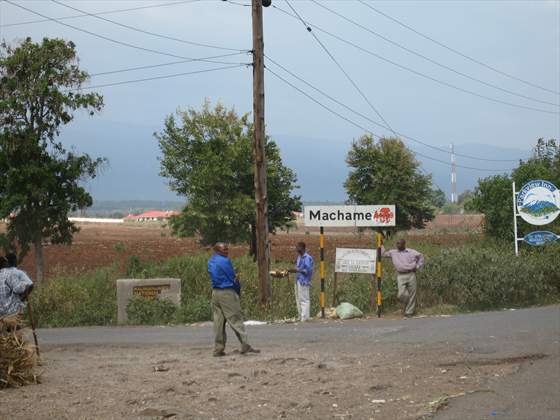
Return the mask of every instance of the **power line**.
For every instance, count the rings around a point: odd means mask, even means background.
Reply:
[[[84,14],[88,16],[134,31],[152,36],[185,44],[203,47],[223,50],[232,51],[246,52],[247,50],[238,49],[223,47],[215,45],[195,42],[165,35],[145,30],[129,25],[125,24],[106,18],[96,15],[74,7],[57,0],[51,0],[51,2],[70,9]]]
[[[388,128],[360,112],[352,108],[326,93],[301,77],[291,71],[267,55],[264,55],[268,60],[298,80],[329,99],[353,113],[382,128],[388,129]],[[402,133],[393,131],[396,136],[404,138],[423,145],[434,150],[448,154],[450,153],[449,150],[432,145],[410,136]],[[519,159],[491,159],[478,157],[465,154],[456,153],[454,155],[475,160],[493,162],[518,162]]]
[[[560,113],[556,111],[551,111],[513,103],[490,97],[465,89],[412,69],[408,67],[386,58],[378,54],[347,40],[312,23],[306,22],[306,26],[314,28],[321,32],[334,38],[341,42],[351,46],[361,51],[393,65],[403,70],[410,72],[419,76],[430,80],[434,82],[465,93],[481,98],[494,102],[510,106],[548,114],[559,115]],[[283,9],[273,4],[273,8],[295,19],[298,19],[298,17]]]
[[[184,1],[179,1],[167,3],[129,8],[112,10],[94,13],[94,15],[104,15],[132,11],[147,9],[164,7],[184,4],[198,2],[203,0],[188,0]],[[51,21],[51,19],[42,19],[30,21],[5,24],[0,25],[0,27],[9,27],[25,25],[38,23],[42,23]],[[68,16],[56,18],[58,20],[64,20],[80,18],[86,16],[86,14],[82,14],[78,15]]]
[[[138,79],[128,80],[123,81],[104,84],[93,85],[73,90],[85,90],[96,89],[106,87],[116,86],[128,84],[137,83],[156,80],[165,79],[177,77],[211,72],[228,69],[237,68],[245,66],[245,64],[237,64],[233,65],[214,68],[195,71],[179,73],[167,75]]]
[[[377,109],[371,102],[346,71],[342,65],[335,58],[321,41],[314,33],[301,16],[290,3],[288,0],[285,1],[306,28],[308,32],[312,35],[326,53],[342,72],[370,107],[374,111],[390,130],[390,131],[394,132],[390,125],[381,114]]]
[[[419,31],[408,25],[385,13],[362,0],[357,0],[362,4],[377,13],[405,28],[430,41],[462,57],[470,61],[482,66],[506,77],[523,83],[530,86],[552,93],[556,95],[560,95],[559,91],[552,90],[512,75],[487,64],[453,48]]]
[[[187,57],[152,49],[148,48],[142,47],[115,39],[90,31],[65,23],[28,8],[9,0],[3,0],[7,3],[36,15],[46,18],[61,25],[68,27],[73,29],[119,45],[152,53],[177,58],[188,60],[207,62],[218,64],[247,64],[245,63],[236,63],[202,59]]]
[[[334,115],[365,132],[370,134],[375,137],[382,138],[382,136],[374,133],[367,128],[341,114],[316,99],[306,92],[290,82],[269,68],[265,69],[277,78],[320,106]],[[472,167],[463,165],[455,165],[459,168],[488,172],[507,172],[512,169],[492,169]],[[450,166],[449,162],[432,157],[413,150],[413,152],[419,156]]]
[[[91,77],[95,77],[125,72],[156,68],[187,63],[194,61],[190,59],[188,60],[181,60],[172,62],[150,65],[131,67],[115,70],[101,72],[95,73],[88,75]],[[231,54],[227,54],[208,57],[201,58],[205,60],[217,58],[222,58],[242,54],[240,53],[233,53]]]
[[[484,85],[521,98],[544,104],[560,107],[560,104],[546,101],[531,97],[501,87],[474,77],[441,63],[384,36],[336,11],[320,3],[316,0],[310,0],[315,4],[346,21],[381,39],[407,52],[423,59],[433,64],[459,75]]]

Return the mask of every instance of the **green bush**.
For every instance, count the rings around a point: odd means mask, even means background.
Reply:
[[[141,296],[135,296],[129,300],[126,310],[128,317],[128,322],[131,324],[156,325],[161,324],[168,324],[174,321],[177,308],[173,303],[166,299],[161,299],[157,298],[153,299],[148,299]]]
[[[552,244],[546,247],[534,248],[523,247],[520,257],[514,257],[512,244],[466,239],[459,243],[451,242],[451,238],[443,237],[440,243],[438,238],[410,241],[410,246],[422,252],[426,257],[426,268],[418,273],[418,303],[420,311],[438,307],[450,307],[462,310],[480,310],[508,307],[517,307],[560,302],[560,243]],[[31,297],[39,326],[107,325],[115,323],[117,310],[115,280],[121,276],[114,266],[77,277],[64,277],[52,279],[47,283],[38,285]],[[212,315],[210,302],[212,291],[207,269],[208,253],[173,257],[163,262],[141,262],[136,256],[127,259],[126,270],[129,277],[172,277],[181,279],[182,297],[181,306],[177,308],[167,301],[144,301],[135,298],[129,307],[130,322],[147,324],[176,322],[187,323],[211,320]],[[294,274],[290,278],[272,279],[270,303],[265,307],[261,306],[256,264],[248,257],[240,257],[233,261],[242,283],[241,304],[245,318],[266,320],[292,318],[297,315],[294,293]],[[336,303],[349,302],[367,313],[371,313],[371,291],[376,288],[370,275],[353,275],[338,275]],[[388,311],[400,307],[397,297],[396,275],[389,259],[383,259],[383,308]],[[311,315],[319,313],[320,280],[316,269],[311,290]],[[329,307],[333,299],[333,263],[327,265],[326,290],[326,302]],[[289,267],[292,262],[274,262],[272,269]]]

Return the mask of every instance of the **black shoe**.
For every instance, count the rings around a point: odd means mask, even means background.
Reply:
[[[220,352],[214,352],[213,355],[215,357],[221,357],[226,355],[227,354],[223,351],[218,351]]]
[[[248,346],[244,348],[240,351],[241,354],[254,353],[260,353],[261,351],[250,346]]]

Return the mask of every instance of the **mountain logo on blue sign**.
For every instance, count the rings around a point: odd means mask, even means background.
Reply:
[[[529,233],[522,239],[528,244],[534,246],[546,245],[560,239],[560,236],[552,232],[546,231],[537,231]]]
[[[544,225],[550,223],[555,220],[560,213],[560,192],[556,186],[550,182],[543,180],[533,180],[524,185],[517,195],[517,209],[520,216],[527,222],[534,225]]]

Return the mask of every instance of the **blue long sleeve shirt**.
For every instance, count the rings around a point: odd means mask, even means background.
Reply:
[[[298,255],[296,262],[296,267],[298,271],[296,277],[296,279],[300,285],[310,285],[311,283],[313,272],[314,262],[312,257],[308,253],[304,253],[304,255]]]
[[[236,276],[231,260],[227,257],[214,253],[208,262],[208,271],[211,278],[212,288],[223,289],[230,288],[234,288]]]

